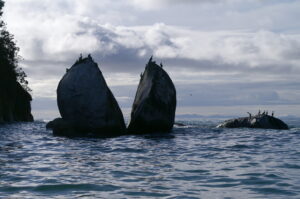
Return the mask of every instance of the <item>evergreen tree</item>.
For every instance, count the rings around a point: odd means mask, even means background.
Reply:
[[[4,1],[0,0],[0,84],[3,85],[10,85],[10,82],[17,81],[22,85],[25,90],[30,91],[31,91],[29,87],[28,86],[28,82],[26,79],[26,73],[21,69],[23,68],[18,67],[18,61],[20,57],[18,55],[19,49],[15,44],[13,35],[8,32],[6,28],[6,25],[2,19],[2,15],[3,13],[2,9],[4,5]]]

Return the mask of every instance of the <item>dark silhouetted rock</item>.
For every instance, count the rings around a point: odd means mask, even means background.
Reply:
[[[61,118],[57,118],[51,121],[46,124],[46,129],[53,129],[56,125],[58,122],[61,122],[59,121],[63,119]]]
[[[279,119],[275,118],[275,117],[264,114],[257,114],[257,115],[249,117],[245,117],[234,119],[228,120],[217,126],[219,128],[240,128],[244,127],[249,128],[254,128],[273,129],[284,129],[282,130],[288,129],[288,127],[284,122]]]
[[[129,133],[139,134],[155,132],[167,132],[171,130],[174,124],[175,113],[176,107],[176,90],[172,81],[166,72],[163,70],[162,66],[163,65],[159,66],[152,60],[152,56],[151,58],[146,66],[144,73],[142,74],[135,98],[132,108],[131,116],[131,120],[128,129]]]
[[[81,127],[76,124],[73,122],[67,121],[61,118],[57,118],[47,123],[46,127],[47,129],[51,129],[53,130],[53,134],[59,136],[75,137],[80,136],[90,136],[94,137],[95,135],[93,131],[88,129],[84,127]],[[102,137],[107,137],[107,135],[103,135]]]
[[[126,128],[123,116],[116,100],[107,85],[103,76],[96,63],[92,59],[90,55],[88,58],[82,59],[81,57],[67,72],[59,83],[57,90],[57,101],[60,113],[62,117],[54,120],[47,125],[48,127],[53,129],[54,134],[66,136],[86,136],[107,137],[121,135],[126,132]]]
[[[7,81],[0,85],[0,123],[21,122],[31,122],[33,121],[33,117],[31,113],[31,104],[32,98],[30,94],[17,82],[13,81]]]

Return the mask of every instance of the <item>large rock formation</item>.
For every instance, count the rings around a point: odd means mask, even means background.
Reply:
[[[142,74],[135,98],[132,108],[131,116],[131,120],[128,129],[129,133],[139,134],[155,132],[167,132],[171,130],[173,126],[174,122],[176,106],[176,90],[172,81],[168,75],[163,69],[162,65],[158,66],[152,59],[152,56],[151,58],[146,66],[144,73]]]
[[[5,82],[0,81],[0,123],[21,122],[31,122],[33,121],[33,117],[31,113],[31,105],[30,103],[32,99],[31,95],[17,82],[13,80],[9,81],[5,81]]]
[[[62,119],[57,119],[48,124],[47,127],[52,128],[55,135],[72,136],[94,136],[103,137],[121,135],[125,133],[126,128],[123,116],[116,100],[108,87],[102,74],[97,65],[89,55],[88,58],[83,59],[81,58],[70,68],[59,83],[57,90],[57,102]]]
[[[249,128],[254,128],[273,129],[284,129],[282,130],[288,129],[288,127],[284,122],[279,119],[269,115],[265,114],[258,114],[254,116],[249,115],[249,117],[245,117],[234,119],[228,120],[217,126],[219,128],[240,128],[244,127]]]

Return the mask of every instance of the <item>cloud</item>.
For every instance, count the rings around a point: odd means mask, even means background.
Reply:
[[[178,85],[177,88],[179,90],[178,95],[178,102],[179,106],[215,106],[222,105],[220,106],[245,105],[273,105],[288,104],[290,105],[297,104],[300,99],[299,93],[292,96],[286,94],[292,92],[296,89],[294,87],[300,85],[299,82],[294,81],[289,83],[283,82],[276,82],[278,83],[270,82],[241,82],[227,83],[205,83],[205,82],[196,84],[184,85]]]
[[[22,42],[21,55],[30,63],[43,61],[55,64],[59,61],[69,63],[82,52],[86,54],[91,53],[105,64],[109,64],[108,71],[114,71],[118,70],[122,72],[130,71],[140,68],[140,64],[153,54],[158,60],[173,60],[174,67],[184,64],[179,62],[186,62],[185,67],[201,70],[226,70],[231,69],[237,71],[261,71],[265,68],[270,73],[277,73],[283,69],[288,73],[293,73],[299,71],[300,59],[299,53],[300,45],[300,35],[294,34],[285,34],[268,31],[246,32],[248,31],[205,31],[193,30],[181,27],[169,26],[159,23],[152,26],[132,27],[105,25],[97,24],[84,20],[80,20],[72,25],[73,29],[69,28],[67,32],[61,31],[58,27],[70,22],[67,17],[51,27],[53,31],[40,34],[47,27],[43,27],[26,37],[26,41]]]
[[[129,3],[138,8],[141,8],[147,10],[159,9],[162,8],[177,5],[185,5],[194,4],[213,3],[223,3],[229,1],[227,0],[128,0],[128,4]]]
[[[79,20],[73,23],[67,18],[62,18],[59,23],[51,27],[53,31],[49,32],[41,29],[31,33],[22,44],[21,53],[25,60],[21,63],[30,77],[30,81],[36,96],[43,97],[55,97],[55,89],[59,79],[64,73],[66,68],[71,66],[80,53],[86,54],[91,53],[100,66],[110,85],[137,84],[139,75],[143,71],[147,60],[153,54],[158,61],[162,60],[165,64],[165,68],[171,73],[175,82],[192,84],[200,81],[225,82],[236,80],[241,81],[242,78],[252,81],[283,79],[287,80],[300,73],[300,57],[298,56],[300,47],[300,36],[296,34],[287,34],[264,31],[251,32],[247,31],[203,31],[167,25],[160,23],[149,26],[140,26],[134,27],[97,24],[89,20]],[[74,24],[65,32],[60,30],[59,26],[70,22]],[[49,77],[43,83],[39,83],[40,77]],[[246,101],[246,98],[238,98],[242,101]],[[262,96],[260,101],[267,101]],[[40,35],[40,31],[46,31]],[[50,88],[46,93],[46,87]]]
[[[130,107],[139,81],[139,74],[143,71],[148,58],[153,55],[158,62],[162,61],[166,69],[176,84],[180,106],[251,104],[292,104],[299,103],[299,95],[300,51],[299,14],[300,2],[294,1],[285,4],[281,1],[240,0],[214,1],[174,1],[168,0],[162,1],[134,0],[114,1],[104,0],[100,2],[91,0],[81,1],[69,0],[45,1],[29,0],[11,0],[6,2],[5,18],[9,29],[15,36],[23,59],[20,63],[28,75],[35,99],[40,99],[35,102],[38,108],[45,107],[46,98],[51,101],[53,107],[58,82],[68,67],[72,65],[81,52],[84,56],[90,53],[99,64],[104,76],[122,107]]]

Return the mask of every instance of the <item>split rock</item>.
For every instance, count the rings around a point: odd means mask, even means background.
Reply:
[[[115,136],[124,134],[126,130],[124,119],[122,113],[116,100],[112,93],[108,87],[104,78],[98,66],[89,55],[88,57],[84,59],[80,58],[65,74],[59,83],[57,90],[57,100],[58,106],[62,119],[54,120],[50,125],[56,135],[70,136],[89,136],[91,135],[99,137]]]
[[[140,134],[156,132],[168,132],[173,128],[175,116],[176,106],[176,90],[174,85],[170,77],[164,70],[162,65],[160,66],[153,61],[151,56],[151,58],[146,66],[144,73],[142,74],[135,98],[132,108],[131,116],[131,120],[128,129],[128,133]]]

